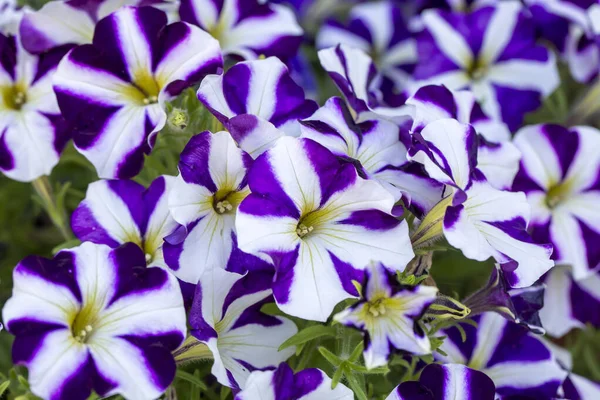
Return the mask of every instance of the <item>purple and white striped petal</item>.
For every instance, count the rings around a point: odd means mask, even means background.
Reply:
[[[466,200],[462,204],[448,206],[443,221],[443,234],[451,245],[461,250],[466,257],[480,261],[493,257],[502,267],[505,276],[510,286],[518,288],[531,286],[555,264],[550,258],[552,251],[552,246],[548,244],[535,244],[525,230],[529,221],[530,209],[524,194],[497,190],[483,180],[474,180],[471,186],[466,192]]]
[[[0,34],[0,56],[2,60],[0,64],[0,170],[11,179],[28,182],[44,175],[49,175],[53,168],[58,162],[60,154],[69,138],[70,134],[60,112],[52,87],[52,80],[59,62],[67,49],[61,48],[37,57],[27,53],[16,38]]]
[[[285,58],[295,55],[302,41],[303,31],[298,23],[292,10],[284,6],[258,0],[182,0],[179,12],[181,20],[198,26],[208,32],[219,41],[224,54],[249,60],[264,56],[274,56]]]
[[[429,210],[441,199],[442,191],[442,185],[430,179],[424,174],[418,174],[415,164],[408,161],[406,145],[401,141],[408,136],[408,132],[389,121],[381,120],[370,120],[356,125],[342,99],[334,97],[329,100],[309,118],[302,121],[301,136],[316,141],[329,149],[334,155],[343,160],[349,160],[355,164],[360,175],[377,181],[393,195],[395,200],[404,199],[406,205],[411,207],[421,214]]]
[[[313,100],[306,100],[302,88],[293,81],[285,64],[274,56],[266,59],[238,63],[231,68],[223,75],[210,75],[203,80],[197,93],[200,101],[227,127],[230,119],[237,115],[246,114],[251,114],[269,122],[289,135],[299,136],[299,128],[297,120],[308,117],[318,108]]]
[[[544,299],[544,306],[540,311],[540,316],[544,327],[549,335],[555,337],[562,337],[571,330],[577,328],[584,328],[586,324],[596,327],[600,327],[600,275],[596,273],[582,280],[575,280],[568,267],[559,266],[552,269],[546,277],[544,281],[546,288]]]
[[[7,35],[16,35],[18,31],[19,25],[26,11],[29,11],[29,6],[21,7],[18,5],[16,0],[0,0],[0,34]]]
[[[13,358],[16,363],[26,365],[29,370],[29,383],[34,394],[46,398],[79,400],[88,398],[93,388],[101,397],[120,394],[128,398],[157,398],[171,382],[175,374],[175,363],[171,354],[183,341],[186,333],[186,319],[183,301],[177,279],[161,268],[146,268],[143,253],[136,245],[129,244],[116,249],[87,242],[76,248],[59,252],[52,261],[34,256],[26,259],[15,268],[13,296],[4,306],[3,317],[9,331],[16,336],[13,346]]]
[[[360,280],[360,272],[373,260],[381,261],[394,270],[402,270],[414,255],[409,240],[406,222],[400,222],[390,214],[394,204],[394,198],[378,183],[358,177],[356,170],[351,164],[341,164],[335,156],[325,148],[312,140],[282,137],[275,146],[256,159],[247,179],[252,193],[241,203],[236,219],[239,246],[243,251],[253,254],[267,253],[273,260],[278,274],[273,289],[278,306],[288,314],[311,320],[325,321],[337,303],[344,299],[358,295],[351,280]]]
[[[594,400],[600,398],[600,382],[595,382],[575,374],[570,374],[563,384],[562,388],[565,398],[572,400]]]
[[[421,374],[418,382],[411,381],[405,382],[396,387],[386,400],[453,400],[457,399],[464,400],[495,400],[495,386],[492,380],[482,372],[467,367],[459,364],[429,364],[424,369]]]
[[[419,132],[413,133],[415,143],[410,150],[410,159],[424,165],[426,172],[434,179],[441,183],[455,187],[461,190],[465,190],[470,187],[477,163],[477,149],[478,141],[476,133],[471,125],[463,124],[454,119],[447,118],[436,120],[428,124]]]
[[[222,385],[244,389],[251,372],[258,369],[262,370],[274,368],[294,354],[295,348],[291,347],[278,351],[279,345],[298,332],[295,324],[286,318],[270,316],[261,312],[260,308],[268,302],[272,301],[272,293],[271,289],[272,273],[250,272],[244,276],[217,268],[205,271],[199,280],[189,319],[193,335],[199,340],[207,345],[213,354],[214,360],[212,373]]]
[[[414,89],[429,84],[443,84],[452,89],[470,88],[473,92],[487,115],[494,119],[504,121],[513,132],[522,124],[524,114],[538,108],[544,98],[554,91],[560,82],[554,56],[545,48],[535,44],[535,30],[532,22],[519,2],[507,1],[491,6],[482,7],[471,13],[464,14],[435,10],[426,10],[422,17],[425,29],[418,38],[419,63],[416,68]]]
[[[164,246],[164,254],[166,262],[176,276],[185,282],[195,284],[203,273],[210,268],[226,268],[236,245],[235,229],[234,225],[238,205],[249,193],[247,186],[247,171],[252,162],[249,155],[237,147],[234,141],[227,132],[212,133],[207,131],[193,137],[182,152],[179,165],[180,172],[169,195],[169,210],[174,220],[183,227],[184,234],[166,238]]]
[[[550,242],[555,246],[553,256],[557,264],[572,265],[575,279],[582,279],[594,273],[600,263],[600,253],[597,248],[600,241],[600,212],[596,206],[600,198],[600,185],[598,179],[600,172],[600,157],[594,149],[600,146],[600,131],[591,127],[578,127],[567,129],[557,125],[546,124],[526,127],[518,131],[514,142],[523,155],[513,189],[525,192],[528,201],[532,209],[532,221],[529,227],[533,238],[539,242]]]
[[[124,180],[100,180],[89,185],[85,198],[73,213],[71,220],[71,226],[75,235],[81,240],[107,245],[114,248],[128,242],[134,243],[142,249],[149,265],[164,265],[162,253],[163,238],[172,232],[178,226],[170,215],[167,202],[169,192],[174,184],[175,178],[168,176],[161,176],[154,181],[147,190],[136,182]]]
[[[382,75],[388,78],[398,92],[404,90],[417,61],[416,42],[407,28],[402,12],[399,6],[388,0],[372,3],[358,4],[351,9],[347,25],[343,25],[334,20],[326,21],[318,33],[316,40],[316,45],[319,50],[343,44],[362,50],[374,57],[374,61]]]
[[[436,352],[435,356],[440,362],[462,364],[486,374],[495,384],[497,394],[502,397],[519,396],[530,398],[556,398],[559,387],[567,376],[567,372],[563,370],[552,353],[542,341],[531,334],[523,327],[509,321],[494,313],[486,313],[473,319],[479,324],[477,328],[467,324],[462,324],[468,340],[463,341],[457,328],[451,328],[444,331],[446,338],[441,348],[448,356],[442,356]]]
[[[398,95],[393,98],[387,98],[382,90],[382,79],[373,61],[363,50],[341,44],[336,47],[320,50],[318,54],[321,65],[327,72],[345,98],[351,108],[357,113],[359,122],[364,120],[373,118],[373,116],[392,120],[396,122],[405,122],[411,114],[410,107],[403,104],[406,99],[405,95]]]
[[[150,152],[155,140],[155,135],[165,124],[164,102],[209,73],[213,73],[223,65],[218,42],[198,28],[181,22],[167,25],[167,17],[162,11],[149,7],[125,7],[98,22],[96,27],[93,44],[80,46],[71,51],[62,61],[55,76],[54,86],[63,115],[75,129],[74,138],[76,148],[89,159],[103,178],[130,178],[137,174],[142,166],[145,154]]]
[[[276,370],[272,371],[255,371],[249,377],[245,389],[240,392],[235,396],[235,400],[328,400],[332,399],[341,400],[354,400],[354,393],[340,382],[332,390],[332,381],[324,372],[319,369],[313,368],[302,370],[294,374],[293,370],[286,364],[282,362]]]
[[[365,270],[364,299],[347,309],[335,315],[334,320],[365,332],[365,348],[363,353],[366,368],[376,368],[387,364],[392,351],[400,350],[419,355],[431,353],[431,343],[418,322],[428,307],[434,301],[438,291],[435,287],[421,285],[413,287],[403,286],[398,283],[396,272],[388,270],[383,264],[373,263]]]

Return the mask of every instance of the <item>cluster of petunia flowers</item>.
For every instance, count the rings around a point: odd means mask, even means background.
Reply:
[[[599,399],[600,385],[571,372],[569,356],[541,335],[559,338],[574,328],[600,325],[600,131],[590,126],[524,125],[524,115],[535,110],[561,85],[557,64],[564,61],[574,80],[587,83],[597,79],[600,63],[598,4],[565,0],[495,1],[417,1],[405,8],[391,1],[353,2],[346,20],[322,17],[336,10],[316,1],[203,0],[51,1],[38,10],[18,9],[10,2],[0,2],[0,147],[0,170],[11,179],[28,182],[51,173],[68,141],[93,165],[99,176],[71,217],[71,229],[82,245],[58,252],[52,260],[31,255],[15,267],[13,294],[3,308],[4,327],[14,336],[13,362],[27,367],[31,392],[45,399],[87,399],[93,391],[102,397],[119,394],[128,399],[153,399],[166,391],[186,356],[203,351],[219,384],[232,388],[235,400],[354,399],[353,390],[318,368],[295,370],[286,363],[296,352],[295,346],[279,347],[298,333],[298,321],[355,330],[363,333],[362,362],[366,371],[384,368],[393,357],[433,355],[435,362],[421,365],[419,379],[401,382],[387,400]],[[166,105],[189,87],[196,88],[198,101],[214,118],[216,128],[193,135],[180,155],[178,176],[160,176],[147,188],[134,181],[170,117]],[[477,261],[496,261],[487,285],[463,300],[442,295],[428,274],[435,249],[442,243]],[[308,38],[313,37],[320,65],[341,93],[319,104],[311,99],[318,89],[313,66],[298,48]],[[447,324],[439,347],[428,333],[435,323],[448,318],[449,303],[469,315],[471,324]],[[275,303],[278,313],[267,312],[266,306]],[[311,34],[302,28],[317,25]]]

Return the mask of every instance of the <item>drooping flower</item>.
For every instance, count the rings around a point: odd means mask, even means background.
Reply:
[[[479,370],[491,378],[495,385],[498,395],[508,398],[514,396],[524,398],[548,399],[557,397],[557,392],[568,373],[562,369],[552,353],[541,340],[528,333],[527,329],[509,321],[495,313],[486,313],[473,319],[477,322],[478,327],[466,324],[461,324],[466,334],[466,341],[463,341],[458,329],[454,327],[443,331],[446,338],[441,348],[447,355],[435,353],[435,357],[441,362],[462,364],[472,369]]]
[[[426,125],[424,129],[414,134],[414,147],[410,150],[413,160],[423,163],[429,176],[447,185],[451,193],[431,210],[413,235],[413,245],[422,245],[432,238],[432,234],[443,234],[451,246],[461,250],[466,257],[480,262],[492,257],[499,263],[510,286],[519,288],[530,286],[555,264],[549,259],[552,252],[551,244],[535,244],[526,232],[530,216],[530,208],[524,194],[498,190],[491,186],[476,167],[477,153],[477,136],[472,126],[460,123],[453,119],[440,119]]]
[[[600,71],[600,50],[597,40],[599,19],[598,8],[598,3],[594,1],[579,1],[557,0],[553,1],[539,0],[526,0],[525,2],[533,15],[533,19],[542,37],[550,41],[557,49],[563,58],[567,61],[572,76],[579,82],[585,83],[590,82],[597,77]]]
[[[528,287],[517,289],[511,289],[499,265],[495,265],[486,285],[470,295],[461,302],[471,310],[470,316],[474,316],[482,313],[491,311],[496,312],[511,321],[526,327],[531,331],[537,334],[544,334],[545,331],[541,322],[539,312],[542,308],[544,304],[544,299],[545,285],[539,284]]]
[[[260,311],[262,305],[272,301],[272,273],[264,272],[251,272],[245,275],[241,275],[218,268],[213,268],[205,272],[199,280],[189,318],[192,336],[208,346],[213,355],[214,361],[211,372],[222,385],[243,389],[247,387],[246,382],[251,373],[256,370],[274,369],[294,354],[295,347],[291,347],[278,351],[280,345],[297,332],[296,324],[285,318],[267,315]]]
[[[441,85],[429,85],[419,89],[412,97],[407,100],[407,104],[413,105],[415,109],[412,128],[413,132],[419,132],[429,123],[442,118],[453,118],[464,124],[470,124],[478,134],[477,167],[491,184],[498,189],[509,189],[519,168],[520,152],[511,142],[511,136],[507,126],[502,122],[493,120],[485,114],[476,100],[472,92],[464,90],[460,91],[452,91]]]
[[[187,144],[180,157],[179,167],[180,175],[176,178],[169,197],[169,209],[174,220],[182,226],[179,232],[167,238],[164,247],[165,260],[176,276],[185,282],[195,284],[203,273],[212,267],[225,268],[232,261],[238,263],[239,259],[232,259],[232,255],[237,246],[234,222],[238,206],[249,193],[246,174],[253,161],[248,154],[238,148],[228,132],[211,133],[207,131],[193,137]]]
[[[554,56],[549,50],[535,43],[534,26],[531,19],[527,17],[519,1],[505,1],[492,6],[482,7],[471,13],[465,14],[434,10],[426,10],[422,16],[425,29],[418,37],[419,62],[414,73],[415,89],[428,84],[443,84],[452,89],[470,88],[473,92],[487,115],[496,120],[503,120],[513,132],[521,126],[524,114],[538,108],[545,97],[552,93],[560,82]]]
[[[93,44],[79,46],[70,52],[61,62],[54,79],[54,88],[65,119],[74,126],[74,145],[96,168],[101,178],[129,178],[137,174],[142,166],[145,154],[151,151],[158,133],[167,121],[163,103],[186,87],[198,81],[208,73],[213,73],[223,65],[218,42],[200,29],[182,22],[167,25],[166,13],[151,7],[124,7],[99,22],[96,27]]]
[[[59,62],[67,50],[65,48],[57,49],[40,56],[31,55],[24,50],[17,38],[0,34],[0,170],[11,179],[28,182],[44,175],[49,175],[54,166],[58,163],[59,157],[70,135],[59,109],[55,95],[52,89],[52,80]]]
[[[384,90],[382,78],[370,56],[362,50],[345,44],[341,44],[335,47],[320,50],[318,54],[321,65],[327,72],[345,98],[349,105],[356,114],[358,122],[377,117],[388,119],[398,122],[403,122],[409,119],[411,114],[411,108],[404,104],[407,97],[404,93],[395,93],[391,95]]]
[[[388,96],[399,96],[406,87],[417,61],[417,55],[416,42],[406,25],[400,6],[390,0],[359,4],[353,7],[349,14],[347,23],[343,24],[333,19],[326,21],[321,28],[316,39],[316,48],[323,49],[343,44],[359,49],[370,55],[382,76],[381,89],[388,92]]]
[[[198,91],[198,98],[231,133],[242,149],[255,158],[268,148],[280,137],[284,135],[299,136],[300,130],[298,120],[310,116],[318,107],[314,101],[305,99],[304,90],[292,80],[288,69],[282,61],[273,56],[263,60],[257,60],[238,63],[221,75],[209,75],[202,82]]]
[[[301,136],[315,141],[326,147],[340,159],[349,161],[355,165],[360,176],[377,181],[393,195],[395,201],[403,199],[404,203],[420,215],[430,210],[442,198],[442,185],[427,176],[419,164],[407,161],[407,143],[411,144],[407,129],[385,120],[371,120],[356,124],[343,100],[337,97],[332,97],[311,116],[301,122]]]
[[[529,227],[533,238],[538,242],[544,243],[551,242],[554,247],[553,257],[557,264],[572,265],[575,279],[582,279],[596,271],[600,264],[600,211],[597,206],[600,199],[600,157],[596,150],[600,144],[600,131],[591,127],[577,127],[569,129],[557,125],[543,124],[523,128],[516,134],[514,142],[523,155],[520,165],[520,169],[513,186],[513,190],[525,192],[532,211],[532,215]]]
[[[428,364],[421,373],[418,381],[410,381],[404,382],[396,387],[386,400],[453,400],[457,399],[464,400],[495,400],[495,386],[492,380],[482,372],[469,368],[459,364]]]
[[[43,398],[85,400],[90,396],[92,389],[102,397],[118,394],[131,399],[156,399],[173,380],[176,366],[171,353],[183,342],[186,332],[186,316],[180,289],[174,276],[159,268],[147,268],[143,252],[135,245],[129,244],[113,249],[107,246],[87,242],[78,247],[60,252],[51,260],[33,256],[26,258],[18,264],[13,273],[14,286],[13,295],[4,306],[3,317],[9,332],[16,336],[12,351],[14,363],[27,366],[29,370],[29,383],[34,394]]]
[[[286,364],[282,362],[276,370],[272,371],[255,371],[249,377],[245,389],[240,392],[235,396],[235,400],[328,400],[332,399],[341,400],[354,400],[354,393],[340,382],[332,390],[332,381],[324,372],[316,368],[305,369],[296,373]]]
[[[421,285],[412,287],[399,284],[396,272],[387,269],[382,263],[372,263],[366,270],[363,288],[363,298],[351,307],[335,315],[334,320],[365,332],[365,349],[363,353],[366,368],[373,368],[386,365],[393,350],[401,350],[419,355],[431,353],[431,342],[418,322],[429,305],[434,302],[438,290],[434,287]]]
[[[301,43],[303,36],[303,30],[299,25],[292,10],[285,6],[258,0],[182,0],[179,12],[181,20],[198,26],[208,32],[219,41],[225,55],[237,56],[247,60],[257,58],[261,56],[274,56],[286,58],[294,55]]]
[[[75,235],[81,240],[107,245],[114,248],[128,242],[136,243],[143,251],[148,265],[157,266],[165,266],[163,255],[163,238],[169,234],[176,228],[177,224],[170,214],[167,201],[169,193],[173,187],[175,178],[168,176],[161,176],[153,181],[148,189],[133,181],[125,180],[100,180],[89,185],[87,190],[86,197],[72,214],[71,226]]]
[[[41,9],[31,12],[25,13],[22,21],[18,28],[22,39],[24,48],[31,53],[36,54],[42,53],[56,47],[68,44],[74,45],[89,44],[93,41],[95,27],[97,22],[116,11],[125,6],[139,6],[152,5],[158,8],[175,3],[169,0],[122,0],[118,1],[104,0],[70,0],[66,1],[50,1],[43,5]]]
[[[596,273],[584,279],[575,280],[569,267],[557,266],[550,271],[544,280],[546,287],[544,299],[544,306],[540,311],[541,321],[548,334],[554,337],[562,337],[574,328],[583,328],[588,324],[595,327],[600,328],[600,274]]]
[[[243,251],[254,254],[265,253],[272,257],[277,272],[273,288],[275,298],[280,308],[288,314],[311,320],[326,321],[337,302],[358,294],[351,280],[361,280],[360,273],[372,260],[380,261],[393,270],[402,270],[414,255],[409,242],[407,224],[399,221],[390,214],[394,205],[394,198],[377,182],[360,178],[353,165],[341,162],[325,148],[312,140],[284,137],[255,161],[247,179],[252,193],[240,204],[236,221],[239,246]]]

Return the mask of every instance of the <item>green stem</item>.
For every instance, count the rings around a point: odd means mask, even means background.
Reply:
[[[567,126],[571,126],[583,124],[594,115],[600,113],[600,79],[593,84],[571,111],[567,120]]]
[[[42,176],[32,182],[32,185],[39,196],[42,202],[44,208],[53,223],[60,232],[65,241],[71,240],[73,238],[68,222],[65,210],[58,206],[51,184],[47,176]]]

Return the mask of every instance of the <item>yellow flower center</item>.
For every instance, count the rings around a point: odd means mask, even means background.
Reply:
[[[482,60],[477,59],[472,62],[470,67],[468,68],[467,73],[471,79],[477,81],[481,79],[486,75],[488,70],[488,66],[487,63]]]
[[[73,337],[78,343],[87,343],[91,338],[93,334],[94,326],[98,321],[99,308],[92,302],[84,305],[75,315],[72,323],[71,324],[71,329]]]
[[[127,97],[137,104],[144,106],[156,103],[158,102],[158,96],[162,87],[149,72],[144,70],[140,70],[133,75],[132,84],[127,86],[123,89],[126,97]]]
[[[566,199],[569,195],[571,190],[569,182],[561,182],[563,183],[556,184],[550,187],[546,194],[545,202],[547,207],[551,209],[556,207]]]
[[[20,83],[15,85],[11,86],[0,87],[0,96],[2,99],[4,106],[5,107],[11,110],[19,111],[22,107],[27,101],[27,97],[25,88]]]
[[[365,305],[365,309],[368,313],[374,317],[378,317],[386,314],[386,311],[385,298],[379,298],[375,300],[370,302],[369,302]]]
[[[246,196],[247,192],[232,191],[224,190],[218,190],[213,196],[213,207],[217,214],[227,214],[235,212],[235,211],[241,202]]]

